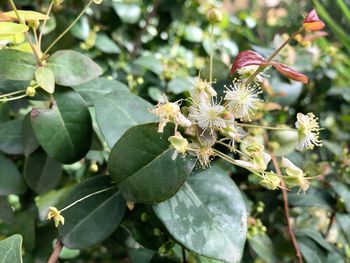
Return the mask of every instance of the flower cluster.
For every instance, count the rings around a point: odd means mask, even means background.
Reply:
[[[170,144],[175,149],[173,159],[177,158],[178,154],[189,154],[196,157],[202,167],[210,166],[211,160],[215,157],[219,157],[235,165],[246,169],[257,176],[261,185],[272,190],[281,187],[281,179],[289,187],[299,186],[301,190],[306,191],[309,186],[308,178],[303,171],[287,159],[282,157],[282,166],[285,172],[285,176],[267,170],[273,152],[265,150],[266,141],[258,141],[254,136],[254,132],[261,129],[272,130],[279,130],[279,127],[268,127],[246,122],[259,121],[263,116],[255,118],[256,113],[260,112],[267,108],[263,98],[262,86],[266,77],[264,70],[271,66],[288,78],[307,84],[308,80],[307,76],[273,59],[292,38],[290,38],[267,59],[252,50],[240,52],[231,66],[230,77],[238,72],[239,78],[235,78],[229,86],[224,86],[224,95],[220,97],[214,87],[212,82],[196,77],[185,106],[181,108],[178,102],[169,102],[168,98],[164,95],[156,106],[151,112],[159,117],[159,125],[158,132],[162,133],[166,124],[170,122],[175,124],[174,136],[169,137]],[[298,140],[295,145],[296,149],[300,151],[322,145],[319,136],[320,127],[314,114],[310,113],[306,114],[297,113],[295,127],[286,129],[293,130],[298,134]],[[304,26],[293,35],[303,30],[314,31],[322,28],[322,23],[313,9],[304,22]],[[218,145],[227,147],[233,154],[226,154],[218,150]]]

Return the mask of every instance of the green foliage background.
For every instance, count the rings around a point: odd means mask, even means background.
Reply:
[[[284,110],[265,115],[266,123],[291,123],[297,112],[315,112],[323,128],[321,135],[324,146],[311,154],[293,153],[288,156],[311,177],[320,175],[305,194],[298,194],[295,189],[288,193],[293,225],[305,262],[350,262],[350,171],[349,167],[350,79],[350,4],[348,0],[324,1],[280,1],[122,0],[104,0],[101,5],[93,5],[51,52],[60,51],[48,59],[56,78],[55,104],[48,107],[49,96],[43,90],[33,98],[0,104],[0,239],[0,259],[4,259],[11,246],[16,248],[6,262],[18,262],[22,252],[24,262],[47,262],[58,236],[65,246],[60,255],[61,262],[183,262],[182,245],[187,248],[186,255],[188,262],[237,262],[229,252],[235,247],[243,251],[243,262],[293,262],[295,254],[289,239],[283,213],[283,203],[280,190],[270,191],[263,188],[245,171],[217,161],[206,171],[194,167],[195,179],[186,179],[193,169],[193,161],[180,159],[170,161],[166,135],[153,134],[156,118],[148,111],[165,92],[173,102],[187,95],[193,78],[200,70],[202,78],[208,78],[209,36],[209,24],[205,15],[207,4],[217,4],[224,14],[224,20],[215,29],[214,77],[217,89],[230,82],[228,77],[229,67],[240,50],[252,49],[266,56],[272,53],[283,34],[293,32],[300,27],[304,15],[314,6],[325,23],[327,35],[303,46],[293,41],[280,58],[308,76],[311,82],[305,86],[285,79],[269,71],[272,88],[268,99],[282,105]],[[0,94],[26,88],[36,67],[25,55],[2,49],[0,55]],[[74,19],[84,6],[84,1],[67,1],[54,11],[43,40],[43,46],[47,47]],[[67,222],[57,230],[46,218],[49,206],[63,207],[88,194],[115,185],[107,174],[107,168],[119,186],[88,199],[63,213]],[[34,1],[16,0],[18,8],[45,12],[49,2],[41,0]],[[234,231],[242,227],[239,211],[245,211],[244,204],[253,221],[248,221],[248,237],[243,249],[244,238]],[[291,153],[288,136],[276,133],[274,140],[280,144],[280,156]],[[201,197],[203,209],[185,206],[181,201]],[[198,231],[208,234],[208,240],[190,240]],[[77,53],[67,53],[67,49],[76,51],[95,61],[84,63]],[[137,203],[132,211],[126,208],[126,198]],[[190,213],[197,216],[198,222],[185,221]],[[12,72],[11,64],[14,60],[23,62]],[[164,171],[159,171],[160,164],[153,162],[163,157]],[[183,221],[170,220],[175,212]],[[4,10],[11,10],[5,1],[0,2]],[[142,175],[153,174],[150,178],[140,175],[139,170],[146,166]],[[219,190],[228,196],[217,196]],[[208,196],[218,197],[213,202]],[[273,96],[274,92],[285,96]],[[235,201],[238,206],[231,210]],[[207,245],[214,240],[216,245]],[[210,217],[202,211],[209,211]]]

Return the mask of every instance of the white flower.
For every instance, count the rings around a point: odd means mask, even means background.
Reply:
[[[286,158],[282,157],[282,165],[285,169],[286,172],[288,176],[285,176],[285,181],[288,186],[292,187],[296,186],[300,186],[300,190],[303,190],[304,192],[308,189],[310,184],[305,175],[303,171]]]
[[[224,113],[225,109],[222,105],[212,104],[203,102],[198,105],[194,105],[191,107],[189,117],[204,131],[205,131],[209,128],[211,133],[213,133],[215,129],[219,129],[220,130],[225,129],[227,125],[225,120],[224,117]]]
[[[213,149],[212,147],[204,146],[199,145],[201,144],[195,143],[191,143],[189,148],[188,150],[190,154],[196,156],[199,162],[203,168],[210,166],[211,159],[214,155],[215,154]]]
[[[295,125],[298,130],[298,144],[296,145],[296,149],[300,151],[304,150],[305,149],[313,149],[315,145],[316,146],[322,146],[322,142],[319,138],[319,132],[321,129],[318,124],[317,119],[313,113],[309,113],[305,115],[301,113],[297,113],[297,121]]]
[[[216,91],[215,90],[211,85],[210,83],[197,77],[193,79],[193,87],[190,93],[193,100],[198,103],[211,101],[211,98],[217,95]]]
[[[152,113],[159,117],[159,123],[158,132],[162,133],[164,129],[164,128],[168,122],[173,122],[176,126],[178,125],[186,127],[190,127],[192,125],[191,121],[186,118],[181,112],[179,105],[176,103],[172,103],[168,101],[167,96],[163,95],[154,109],[151,110]]]
[[[228,89],[226,86],[226,94],[224,99],[228,102],[229,111],[237,118],[243,118],[247,117],[250,121],[250,114],[254,114],[254,112],[257,108],[259,102],[262,101],[257,97],[261,92],[258,85],[254,84],[247,86],[237,81],[233,81],[233,83]]]

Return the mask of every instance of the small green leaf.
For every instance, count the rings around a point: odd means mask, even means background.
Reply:
[[[48,67],[53,71],[55,78],[56,83],[63,86],[75,86],[89,81],[97,77],[103,73],[101,67],[88,57],[79,53],[75,51],[69,50],[64,50],[55,52],[48,60]]]
[[[272,263],[276,262],[276,260],[274,252],[274,247],[270,238],[266,235],[257,234],[252,237],[248,239],[249,244],[258,256],[266,262]]]
[[[65,224],[59,227],[59,234],[64,245],[69,248],[79,249],[94,245],[102,241],[114,232],[123,218],[126,206],[125,201],[117,189],[111,189],[104,192],[97,194],[78,203],[72,207],[62,212],[62,214],[65,218]],[[68,205],[81,198],[87,195],[113,186],[110,177],[104,176],[96,176],[81,183],[71,191],[71,193],[65,203]]]
[[[0,123],[0,151],[1,151],[8,154],[22,154],[23,152],[22,132],[22,123],[23,121],[19,119],[14,119],[16,120],[12,120],[2,123]]]
[[[190,90],[192,86],[192,83],[189,81],[185,79],[181,78],[178,77],[171,80],[168,85],[168,90],[173,93],[175,94],[179,94]]]
[[[26,25],[22,24],[15,23],[11,22],[1,22],[0,25],[0,36],[6,36],[23,33],[28,31],[29,29]]]
[[[96,48],[104,53],[109,54],[119,54],[121,50],[120,49],[119,47],[107,34],[103,33],[98,33],[97,36],[95,46]]]
[[[247,225],[247,211],[243,199],[239,190],[227,173],[217,166],[214,166],[190,176],[176,195],[170,199],[153,207],[156,214],[163,223],[171,235],[181,244],[190,250],[207,257],[231,263],[237,262],[241,262],[246,237]]]
[[[141,15],[141,10],[140,6],[134,3],[130,3],[114,2],[113,5],[114,9],[122,21],[129,24],[134,24],[140,19]]]
[[[29,187],[39,194],[43,194],[43,193],[47,192],[55,187],[59,181],[61,176],[62,168],[61,164],[51,159],[47,155],[43,150],[39,149],[27,158],[25,162],[24,169],[24,177]]]
[[[96,99],[94,103],[97,122],[104,137],[109,147],[112,148],[114,145],[128,129],[136,125],[157,121],[157,117],[148,111],[153,107],[153,105],[128,91],[117,91]]]
[[[85,103],[78,93],[68,88],[62,88],[53,95],[54,101],[52,101],[49,109],[40,109],[34,108],[31,113],[33,130],[40,144],[50,157],[62,163],[72,163],[77,161],[84,157],[90,148],[92,135],[92,129],[91,116]]]
[[[161,61],[157,58],[153,56],[149,55],[145,56],[140,57],[134,61],[134,64],[137,65],[158,75],[163,71],[163,67]]]
[[[16,165],[13,162],[2,155],[0,155],[0,168],[1,166],[0,173],[0,195],[19,194],[25,193],[26,187],[22,176],[19,172]]]
[[[53,94],[55,89],[55,78],[54,74],[50,68],[46,67],[38,67],[35,73],[36,80],[39,86],[43,89],[50,94]]]
[[[15,50],[4,49],[0,51],[0,80],[32,80],[36,69],[36,62],[35,57],[31,54]]]
[[[73,86],[72,88],[80,94],[87,103],[92,104],[94,100],[95,100],[108,94],[115,91],[129,91],[127,86],[121,82],[120,82],[116,80],[109,80],[106,78],[101,77],[92,80],[88,82],[77,86]]]
[[[17,13],[20,15],[21,19],[28,21],[29,20],[48,20],[49,18],[50,17],[46,15],[39,12],[28,10],[17,10]],[[10,11],[8,12],[4,12],[3,14],[14,19],[17,19],[17,15],[15,11]]]
[[[0,258],[2,263],[22,263],[22,236],[18,234],[15,234],[1,241],[0,242]]]
[[[157,133],[157,124],[146,124],[136,126],[128,130],[115,145],[110,154],[108,162],[108,169],[114,181],[120,185],[120,189],[125,198],[132,201],[140,203],[157,203],[165,200],[176,194],[179,189],[194,167],[195,162],[187,158],[182,158],[180,155],[176,160],[172,160],[174,149],[169,148],[168,136],[173,135],[173,129],[168,127],[163,134]]]

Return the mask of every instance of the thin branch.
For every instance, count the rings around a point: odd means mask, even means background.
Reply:
[[[290,221],[290,212],[289,208],[288,197],[286,187],[286,185],[283,179],[280,167],[276,158],[273,154],[271,154],[271,158],[278,176],[279,175],[281,179],[281,189],[283,198],[284,206],[284,210],[285,218],[287,222],[288,232],[292,242],[294,249],[296,253],[296,256],[298,260],[298,263],[302,263],[303,261],[302,255],[298,244],[295,235],[293,228]]]
[[[46,24],[48,20],[47,18],[45,21],[44,19],[43,25],[41,27],[39,37],[39,46],[41,49],[41,45],[43,33],[46,26]],[[48,9],[46,15],[49,16],[53,7],[54,3],[54,2],[53,0],[50,4]]]
[[[63,245],[60,240],[57,240],[53,251],[52,252],[52,253],[47,263],[56,263],[60,254],[61,251],[63,247]]]
[[[160,2],[160,0],[155,0],[154,2],[152,11],[149,13],[146,19],[145,25],[143,26],[137,35],[136,38],[133,51],[131,55],[132,58],[134,58],[138,52],[139,48],[140,49],[142,42],[142,40],[141,39],[147,28],[152,18],[156,15]]]

